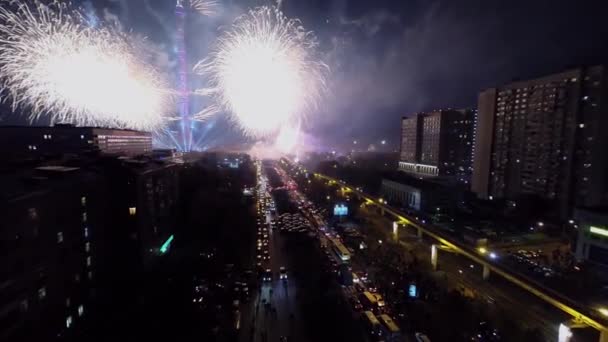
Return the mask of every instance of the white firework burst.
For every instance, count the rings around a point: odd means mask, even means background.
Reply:
[[[211,94],[221,108],[231,114],[230,116],[245,135],[252,137],[262,137],[274,135],[286,124],[304,121],[308,113],[315,109],[325,89],[327,66],[318,59],[316,50],[318,43],[313,33],[305,30],[299,20],[286,18],[282,12],[275,7],[259,7],[236,19],[232,26],[220,36],[209,57],[199,62],[194,70],[208,79],[209,87],[196,93]]]
[[[20,108],[32,121],[44,116],[49,116],[51,122],[68,122],[80,125],[95,125],[150,130],[158,128],[163,122],[163,116],[169,107],[171,99],[160,74],[153,68],[142,62],[141,45],[112,27],[90,28],[80,11],[71,9],[64,3],[56,2],[46,5],[39,2],[24,2],[13,0],[0,0],[0,89],[14,109]]]

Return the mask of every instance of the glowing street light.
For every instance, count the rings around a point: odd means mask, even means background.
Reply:
[[[484,247],[479,247],[478,250],[480,254],[485,254],[487,253],[487,249]]]
[[[387,144],[386,143],[386,140],[382,140],[381,143],[383,145]]]
[[[606,317],[608,317],[608,308],[601,307],[603,308],[598,308],[597,312],[598,311],[601,314]]]
[[[572,336],[572,332],[570,328],[567,326],[563,324],[560,324],[558,330],[558,342],[568,342]]]

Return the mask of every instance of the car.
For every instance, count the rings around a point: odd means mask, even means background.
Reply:
[[[287,272],[285,267],[281,266],[280,269],[279,273],[280,275],[280,279],[285,280],[287,280],[288,276],[287,277]]]
[[[353,310],[357,311],[361,311],[363,309],[363,305],[361,303],[358,299],[354,297],[350,297],[350,302],[353,309]]]
[[[416,341],[419,342],[430,342],[430,340],[425,334],[418,332],[416,332],[415,335]]]
[[[272,280],[272,271],[270,269],[266,269],[263,274],[263,279],[261,279],[265,282],[271,282]]]

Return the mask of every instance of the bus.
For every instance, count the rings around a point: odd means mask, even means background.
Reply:
[[[364,306],[367,310],[373,310],[375,311],[380,309],[385,306],[385,304],[382,298],[379,294],[368,292],[370,291],[366,291],[361,294],[360,302],[361,301]]]
[[[377,304],[378,308],[383,308],[385,305],[385,303],[381,295],[377,293],[372,293],[372,294],[376,299]]]
[[[361,299],[360,297],[361,302],[367,310],[371,310],[376,308],[377,302],[376,298],[373,294],[368,291],[365,291],[360,295]]]
[[[384,335],[386,337],[386,341],[395,341],[399,340],[401,336],[400,329],[396,324],[391,317],[386,314],[382,314],[378,316],[379,321],[382,323]]]
[[[373,312],[369,311],[364,311],[363,314],[364,322],[369,334],[371,335],[374,340],[378,338],[380,336],[381,330],[381,326],[380,322],[374,314]]]
[[[333,244],[332,248],[333,250],[340,259],[345,262],[350,260],[351,256],[351,255],[347,248],[338,240],[334,238],[331,238],[332,244]]]

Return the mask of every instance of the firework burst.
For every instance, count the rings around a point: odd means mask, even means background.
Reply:
[[[311,32],[305,30],[299,21],[286,18],[281,11],[274,7],[259,7],[236,19],[230,29],[221,34],[209,57],[195,65],[195,71],[207,78],[210,87],[197,93],[212,94],[220,107],[230,113],[233,120],[246,136],[263,137],[275,134],[286,124],[303,121],[308,113],[315,109],[325,88],[326,65],[319,61],[316,54],[317,40]]]
[[[170,101],[162,80],[156,70],[144,63],[139,41],[135,41],[111,27],[90,28],[80,12],[69,8],[66,4],[54,2],[48,6],[36,1],[31,5],[14,0],[0,0],[0,85],[2,92],[15,109],[29,112],[28,118],[33,121],[43,116],[49,116],[51,122],[68,122],[80,125],[96,125],[151,130],[160,126]]]
[[[220,6],[216,0],[190,0],[190,4],[191,8],[198,12],[200,14],[204,16],[214,16],[218,14]]]

